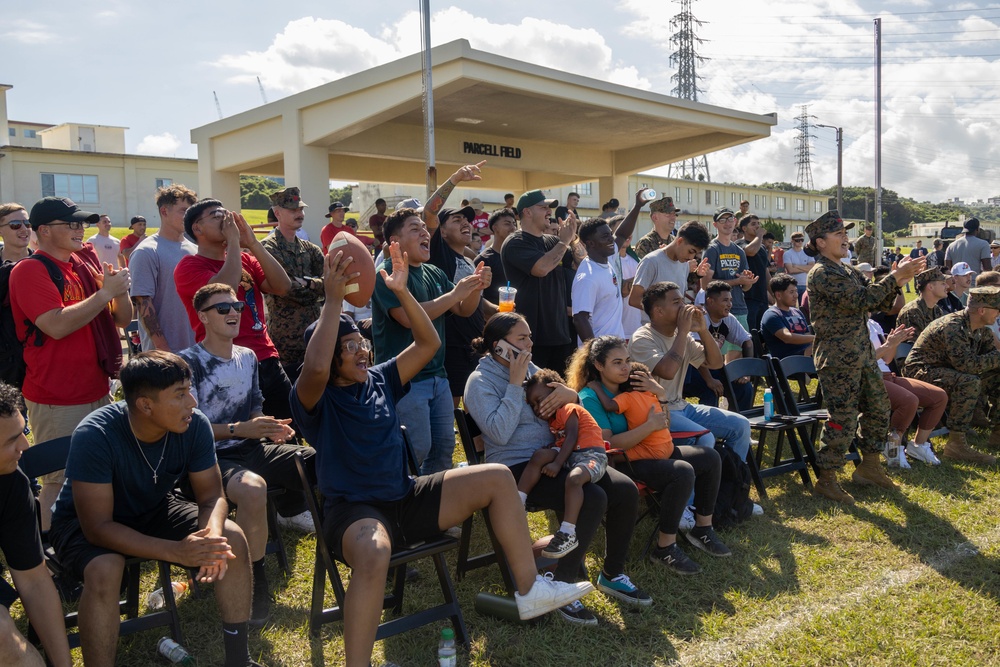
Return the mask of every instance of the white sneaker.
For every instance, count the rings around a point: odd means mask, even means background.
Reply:
[[[901,445],[900,447],[898,465],[900,469],[911,469],[911,466],[907,459],[906,454],[905,448]]]
[[[688,531],[694,528],[696,524],[693,508],[689,506],[685,508],[679,523],[679,530],[684,531]]]
[[[763,507],[758,504],[754,503],[753,505],[752,514],[754,516],[762,516],[764,513]]]
[[[315,526],[311,515],[308,510],[290,517],[283,517],[279,515],[277,518],[278,525],[284,528],[290,529],[305,533],[310,534],[315,532]]]
[[[940,465],[941,461],[934,453],[929,443],[925,443],[918,445],[914,441],[910,441],[906,447],[906,454],[915,459],[923,462],[929,465]]]
[[[515,592],[515,598],[520,619],[525,620],[537,617],[565,606],[594,591],[593,585],[588,581],[571,583],[555,581],[552,572],[548,572],[544,575],[536,575],[536,579],[531,589],[523,596]]]

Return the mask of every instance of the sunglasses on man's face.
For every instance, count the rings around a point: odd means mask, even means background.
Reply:
[[[22,221],[15,221],[13,222],[4,223],[0,226],[6,226],[15,231],[20,229],[26,225],[26,223]]]
[[[218,314],[225,315],[229,314],[231,309],[237,313],[241,313],[246,305],[245,302],[239,301],[227,302],[214,304],[202,309],[200,312],[207,312],[214,309]]]

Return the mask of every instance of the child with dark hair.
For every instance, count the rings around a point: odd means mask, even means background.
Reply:
[[[656,413],[664,412],[657,396],[650,392],[635,389],[631,380],[633,376],[640,375],[649,378],[651,374],[647,366],[638,362],[630,362],[630,378],[619,386],[620,393],[613,397],[600,390],[600,383],[595,380],[587,384],[595,393],[606,412],[617,414],[624,414],[630,430],[639,427],[647,421],[651,410]],[[656,429],[628,451],[629,460],[670,458],[674,448],[673,441],[669,428],[669,411],[665,411],[667,426],[662,429]]]
[[[556,441],[551,446],[535,450],[518,481],[518,490],[523,503],[542,476],[556,477],[564,466],[570,470],[566,481],[563,523],[542,552],[543,556],[559,559],[577,548],[576,524],[584,499],[583,485],[589,482],[597,482],[605,473],[608,461],[602,430],[587,410],[577,403],[570,403],[556,410],[547,421]],[[539,418],[541,402],[554,391],[549,383],[563,383],[562,377],[553,370],[541,369],[525,381],[525,399]]]

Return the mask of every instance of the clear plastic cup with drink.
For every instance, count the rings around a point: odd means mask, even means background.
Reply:
[[[498,308],[499,312],[511,312],[515,310],[515,300],[517,289],[509,286],[501,286],[499,289],[499,299]]]

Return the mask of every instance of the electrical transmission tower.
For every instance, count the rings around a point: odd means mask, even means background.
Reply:
[[[703,41],[695,33],[697,26],[704,24],[693,16],[691,10],[692,0],[673,0],[681,5],[681,11],[671,19],[670,23],[673,33],[669,41],[677,47],[669,59],[670,64],[677,67],[677,73],[670,78],[676,83],[671,92],[679,98],[697,102],[700,90],[697,85],[699,77],[695,67],[706,60],[696,54],[695,46]],[[668,177],[678,177],[686,179],[710,181],[709,169],[706,155],[687,159],[669,166]]]
[[[797,118],[799,133],[797,138],[796,157],[797,170],[796,185],[809,190],[814,190],[810,158],[810,139],[814,136],[810,134],[810,124],[808,112],[808,105],[802,105],[800,114]]]

